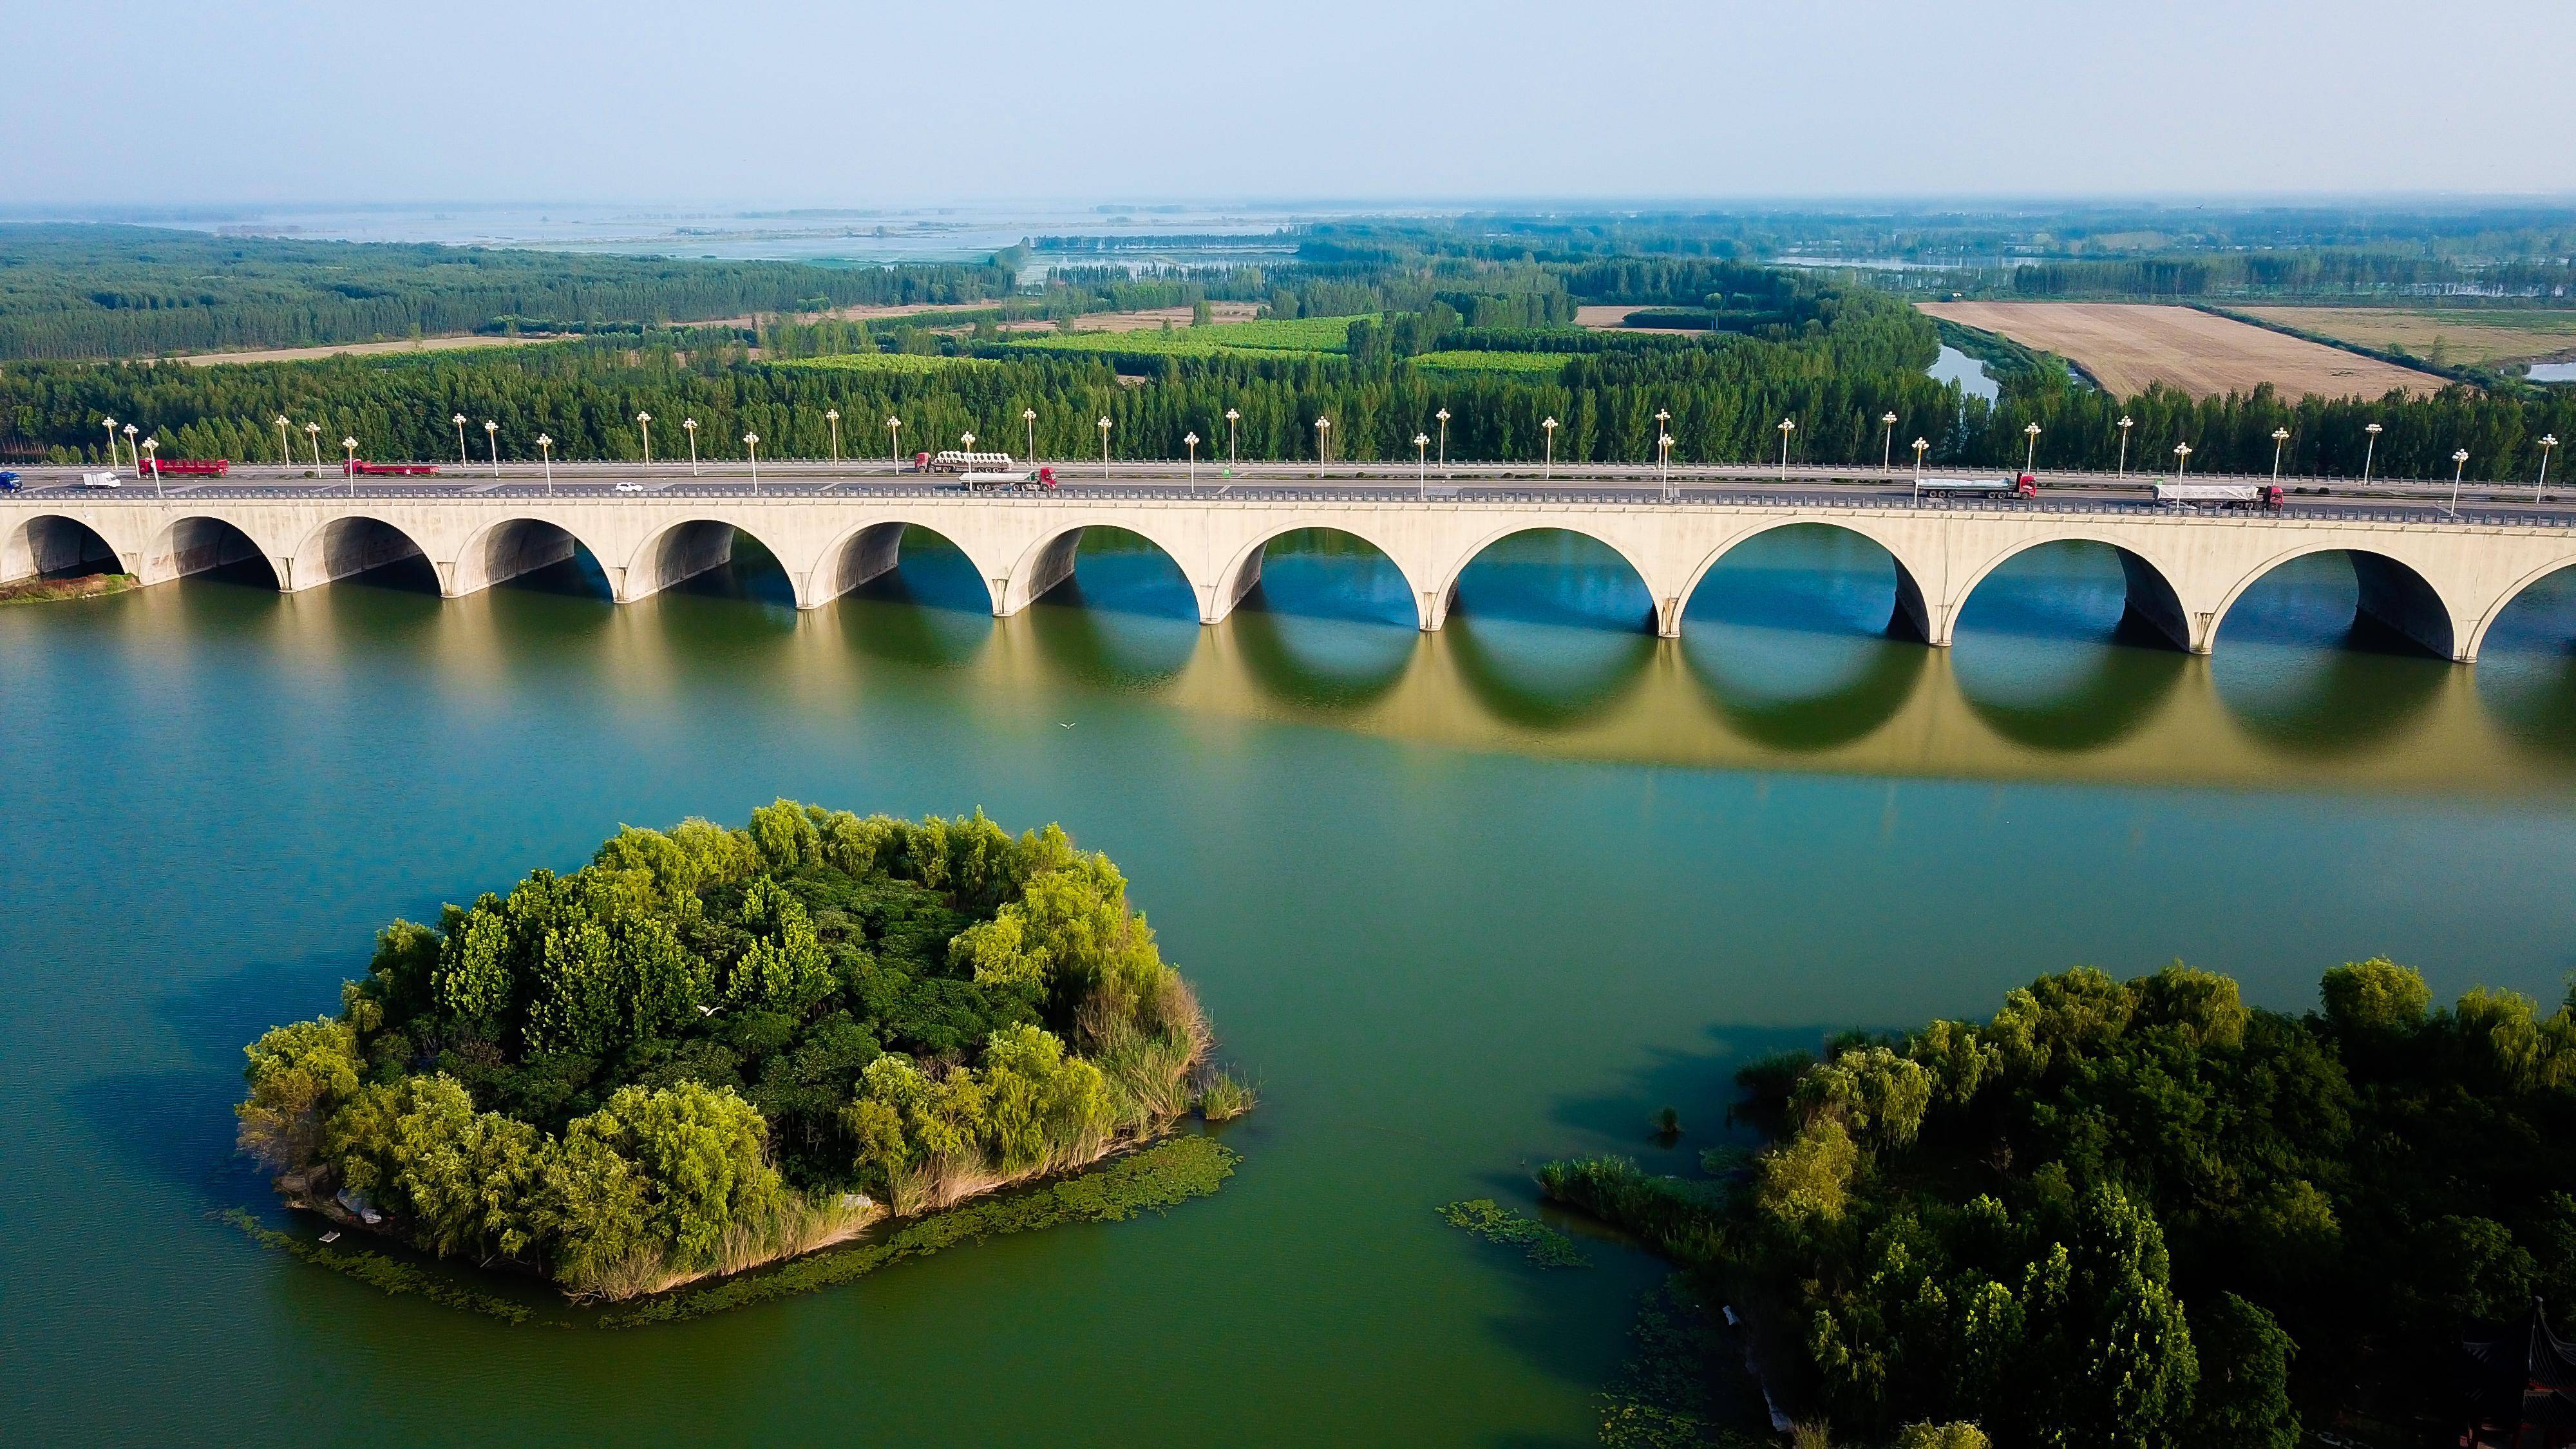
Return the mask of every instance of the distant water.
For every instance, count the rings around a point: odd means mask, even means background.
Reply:
[[[1927,370],[1929,375],[1939,381],[1959,384],[1967,394],[1992,402],[1999,398],[2000,387],[1983,362],[1947,345],[1940,347],[1938,358]]]
[[[2531,364],[2526,373],[2527,379],[2534,382],[2576,382],[2576,360]]]

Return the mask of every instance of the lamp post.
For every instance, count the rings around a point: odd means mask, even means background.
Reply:
[[[1329,417],[1319,417],[1316,421],[1318,436],[1318,478],[1322,479],[1325,475],[1329,454],[1329,431],[1331,424]]]
[[[693,417],[684,418],[682,426],[688,438],[692,476],[698,476],[700,472],[700,463],[695,441],[695,434],[699,425]]]
[[[291,467],[292,461],[288,430],[290,421],[282,414],[273,419],[279,431],[281,442],[281,464]]]
[[[1191,496],[1195,497],[1195,448],[1200,439],[1194,432],[1185,433],[1184,441],[1188,451],[1188,491]]]
[[[1556,419],[1551,415],[1544,418],[1541,425],[1543,430],[1544,444],[1542,482],[1548,481],[1552,473],[1552,446],[1553,434],[1559,425]]]
[[[839,464],[840,440],[838,427],[840,415],[836,408],[826,410],[825,416],[830,428],[831,442],[831,459],[834,464]]]
[[[1418,500],[1427,502],[1427,451],[1430,440],[1427,435],[1418,432],[1414,440],[1417,446],[1418,486]]]
[[[548,496],[552,497],[551,466],[551,436],[541,432],[534,441],[540,446],[543,466],[545,488]]]
[[[2382,432],[2381,424],[2374,422],[2366,425],[2364,430],[2367,437],[2365,459],[2365,465],[2361,475],[2361,484],[2366,487],[2370,478],[2372,463],[2375,457],[2375,445],[2377,436]]]
[[[151,456],[150,472],[154,482],[156,499],[165,497],[157,462],[157,439],[146,437],[140,445],[144,453]],[[138,475],[143,471],[143,465],[138,462]]]
[[[123,426],[122,431],[126,440],[128,451],[133,453],[136,469],[139,477],[141,470],[140,454],[135,445],[139,427],[129,422]],[[112,468],[115,460],[111,458]],[[318,458],[316,465],[318,471]]]
[[[497,451],[497,422],[487,419],[483,426],[487,434],[487,443],[491,456],[492,476],[497,480],[500,476]]]
[[[1227,477],[1232,478],[1238,465],[1237,440],[1237,427],[1240,415],[1236,409],[1230,407],[1224,415],[1229,427]]]
[[[466,416],[460,412],[453,415],[451,420],[456,430],[459,448],[459,462],[460,470],[468,465],[466,451],[465,430]]]
[[[1668,409],[1660,409],[1654,416],[1658,424],[1657,435],[1658,464],[1661,460],[1661,450],[1664,444],[1665,436],[1669,431],[1669,421],[1670,415]]]
[[[2034,421],[2026,425],[2024,430],[2027,442],[2026,449],[2025,473],[2035,475],[2035,452],[2036,442],[2042,431],[2041,426]]]
[[[2453,458],[2455,465],[2455,475],[2448,511],[2453,518],[2457,519],[2457,505],[2465,464],[2470,455],[2464,447],[2455,451]]]
[[[747,431],[742,440],[748,451],[750,470],[750,489],[752,496],[758,497],[757,447],[760,440],[757,434]]]
[[[1675,440],[1669,433],[1659,435],[1659,466],[1661,470],[1661,490],[1664,500],[1668,502],[1672,500],[1672,488],[1669,471],[1669,452]]]
[[[318,437],[321,428],[318,422],[308,422],[305,427],[312,453],[314,473],[318,476],[319,472]]]
[[[651,465],[650,439],[649,426],[653,416],[647,411],[640,411],[636,416],[642,440],[642,459],[644,467],[649,469]]]
[[[1911,445],[1914,456],[1914,481],[1911,501],[1919,504],[1920,487],[1924,457],[1930,445],[1926,439],[1918,436]]]
[[[1898,420],[1897,415],[1891,410],[1884,414],[1881,420],[1883,425],[1882,467],[1883,471],[1892,471],[1892,437],[1893,429]]]
[[[889,416],[886,422],[890,436],[890,459],[900,462],[899,432],[901,425],[899,417]]]
[[[1102,415],[1096,422],[1100,434],[1102,465],[1102,476],[1105,481],[1109,474],[1109,446],[1112,421],[1108,416]]]
[[[344,464],[349,496],[355,498],[355,453],[358,441],[352,436],[344,436],[343,443],[345,455]]]
[[[2271,435],[2275,445],[2275,456],[2273,461],[2272,474],[2276,484],[2280,476],[2283,450],[2291,434],[2285,427],[2277,427]]]
[[[2133,425],[2133,419],[2123,414],[2117,424],[2120,430],[2119,461],[2117,470],[2120,476],[2126,476],[2125,462],[2126,451],[2129,441],[2130,430]]]
[[[1452,415],[1444,406],[1435,413],[1435,418],[1438,424],[1438,454],[1445,468],[1446,428]]]
[[[2193,450],[2188,443],[2176,443],[2174,451],[2177,461],[2176,482],[2180,482],[2184,474],[2188,457]]]
[[[2540,502],[2545,488],[2547,471],[2551,451],[2557,445],[2558,441],[2553,434],[2547,434],[2538,440],[2541,451],[2541,459],[2538,478],[2535,488],[2534,502]]]
[[[1795,421],[1784,418],[1778,425],[1781,441],[1780,480],[1785,482],[1791,434],[1795,431]]]
[[[111,472],[120,463],[121,457],[117,450],[116,436],[117,422],[111,417],[105,417],[103,422],[108,444],[108,461]],[[282,440],[285,420],[281,417],[280,422]]]
[[[1036,414],[1033,408],[1024,407],[1022,415],[1026,431],[1028,450],[1026,456],[1030,462],[1035,463],[1034,424]]]

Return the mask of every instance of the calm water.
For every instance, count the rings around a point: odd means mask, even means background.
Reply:
[[[1966,395],[1979,397],[1991,402],[2000,398],[2000,385],[1994,378],[1984,362],[1947,345],[1940,347],[1936,360],[1926,371],[1936,381],[1958,384]]]
[[[1274,556],[1245,613],[1205,630],[1159,555],[1087,551],[1072,587],[1014,621],[991,621],[960,558],[926,542],[870,594],[800,619],[756,564],[625,609],[585,595],[578,570],[450,604],[382,579],[292,596],[205,579],[87,603],[0,610],[1,1064],[0,1438],[12,1442],[412,1442],[1585,1443],[1648,1262],[1605,1245],[1596,1272],[1540,1275],[1436,1222],[1436,1203],[1484,1194],[1528,1204],[1527,1167],[1562,1152],[1625,1150],[1679,1170],[1718,1127],[1703,1107],[1742,1057],[1837,1028],[1986,1011],[2008,985],[2081,961],[2132,974],[2178,957],[2237,974],[2263,1003],[2303,1007],[2322,968],[2373,952],[2419,963],[2443,992],[2487,982],[2557,998],[2576,926],[2576,593],[2552,583],[2517,608],[2474,671],[2350,644],[2351,576],[2328,557],[2251,593],[2207,660],[2126,643],[2115,564],[2081,546],[2026,556],[1981,589],[1948,653],[1882,639],[1893,592],[1885,557],[1833,533],[1792,531],[1733,556],[1696,599],[1679,642],[1631,633],[1646,597],[1597,550],[1553,537],[1512,541],[1471,570],[1447,632],[1418,636],[1398,577],[1375,557],[1318,547]],[[1158,1219],[994,1242],[791,1303],[644,1333],[509,1327],[378,1294],[253,1245],[207,1215],[267,1194],[228,1154],[241,1044],[269,1023],[328,1010],[378,925],[583,856],[620,822],[731,821],[779,793],[856,808],[1060,821],[1115,856],[1265,1103],[1225,1135],[1246,1161],[1226,1192]],[[1647,1141],[1649,1113],[1674,1102],[1689,1132],[1669,1154]]]

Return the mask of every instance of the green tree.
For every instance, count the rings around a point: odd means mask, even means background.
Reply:
[[[322,1143],[324,1123],[359,1086],[357,1033],[348,1023],[324,1018],[272,1028],[245,1049],[248,1096],[236,1106],[239,1148],[272,1172],[285,1173],[309,1167]]]
[[[2227,1446],[2231,1449],[2296,1449],[2302,1438],[2300,1422],[2289,1396],[2290,1366],[2296,1347],[2268,1312],[2232,1293],[2221,1293],[2215,1303],[2197,1313],[2194,1334],[2202,1370],[2186,1441],[2196,1446]]]

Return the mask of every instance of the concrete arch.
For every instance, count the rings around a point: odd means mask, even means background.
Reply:
[[[2297,547],[2274,555],[2233,583],[2209,615],[2203,638],[2212,646],[2227,614],[2246,590],[2284,565],[2315,554],[2341,552],[2351,558],[2359,586],[2356,616],[2367,616],[2401,634],[2440,658],[2472,663],[2475,651],[2470,641],[2483,634],[2482,626],[2463,627],[2448,601],[2420,568],[2388,553],[2331,541]]]
[[[635,602],[731,562],[737,533],[748,534],[778,558],[801,597],[805,582],[786,554],[780,553],[766,538],[734,521],[708,517],[692,517],[666,523],[648,534],[613,581],[616,602]]]
[[[32,576],[88,570],[96,566],[122,568],[118,553],[99,529],[81,520],[60,514],[40,514],[26,518],[0,541],[0,582]]]
[[[2106,532],[2079,528],[2057,532],[2045,537],[2013,541],[1970,573],[1945,607],[1935,611],[1933,643],[1944,645],[1952,643],[1957,620],[1976,589],[1997,567],[2032,549],[2070,542],[2093,542],[2116,551],[2124,573],[2127,612],[2155,630],[2178,650],[2206,654],[2216,631],[2213,619],[2204,634],[2182,600],[2172,569],[2140,552],[2135,542]]]
[[[996,616],[1016,614],[1073,575],[1076,551],[1083,534],[1091,527],[1113,527],[1137,534],[1167,556],[1202,603],[1202,620],[1212,587],[1193,575],[1188,560],[1192,555],[1178,546],[1158,527],[1140,527],[1134,518],[1122,516],[1087,520],[1045,530],[1023,551],[1007,576],[993,580]]]
[[[316,526],[286,559],[286,567],[278,572],[281,590],[298,592],[416,556],[429,557],[422,545],[400,527],[370,514],[348,513],[335,516]]]
[[[2508,586],[2478,620],[2469,635],[2464,658],[2472,661],[2477,657],[2490,630],[2512,604],[2525,592],[2550,576],[2576,567],[2576,554],[2527,572]]]
[[[998,575],[989,560],[975,556],[947,529],[907,516],[873,518],[842,531],[823,547],[800,585],[798,607],[806,611],[819,608],[897,568],[905,530],[915,526],[940,536],[966,555],[989,589]]]
[[[1814,526],[1833,528],[1874,543],[1889,555],[1896,572],[1896,600],[1890,630],[1922,642],[1932,642],[1933,622],[1919,567],[1908,561],[1897,540],[1852,518],[1793,517],[1759,523],[1725,539],[1698,563],[1672,601],[1658,601],[1659,627],[1668,638],[1680,634],[1680,620],[1700,585],[1725,556],[1750,540],[1791,527]]]
[[[1394,551],[1372,530],[1364,532],[1350,527],[1347,520],[1331,522],[1292,520],[1282,525],[1264,523],[1258,533],[1222,563],[1213,582],[1200,589],[1202,623],[1216,623],[1230,615],[1260,579],[1262,560],[1270,543],[1287,534],[1304,531],[1330,531],[1356,539],[1379,551],[1406,581],[1408,595],[1414,600],[1419,627],[1426,631],[1439,627],[1430,614],[1431,599]]]
[[[242,528],[227,519],[210,515],[194,515],[177,519],[160,531],[144,552],[137,573],[141,583],[153,584],[256,559],[267,568],[273,581],[283,590],[288,570]]]
[[[1656,631],[1667,635],[1677,630],[1678,605],[1657,593],[1653,575],[1634,551],[1601,533],[1551,520],[1512,524],[1485,534],[1447,566],[1437,589],[1423,595],[1423,630],[1441,629],[1455,602],[1457,585],[1467,568],[1488,549],[1505,539],[1523,533],[1556,531],[1587,538],[1608,548],[1626,562],[1651,601]],[[1666,626],[1666,614],[1671,615],[1671,628]]]
[[[605,572],[607,558],[600,546],[559,521],[531,516],[497,519],[474,530],[458,548],[456,557],[441,569],[442,593],[451,598],[466,596],[574,557],[577,552],[588,552]]]

